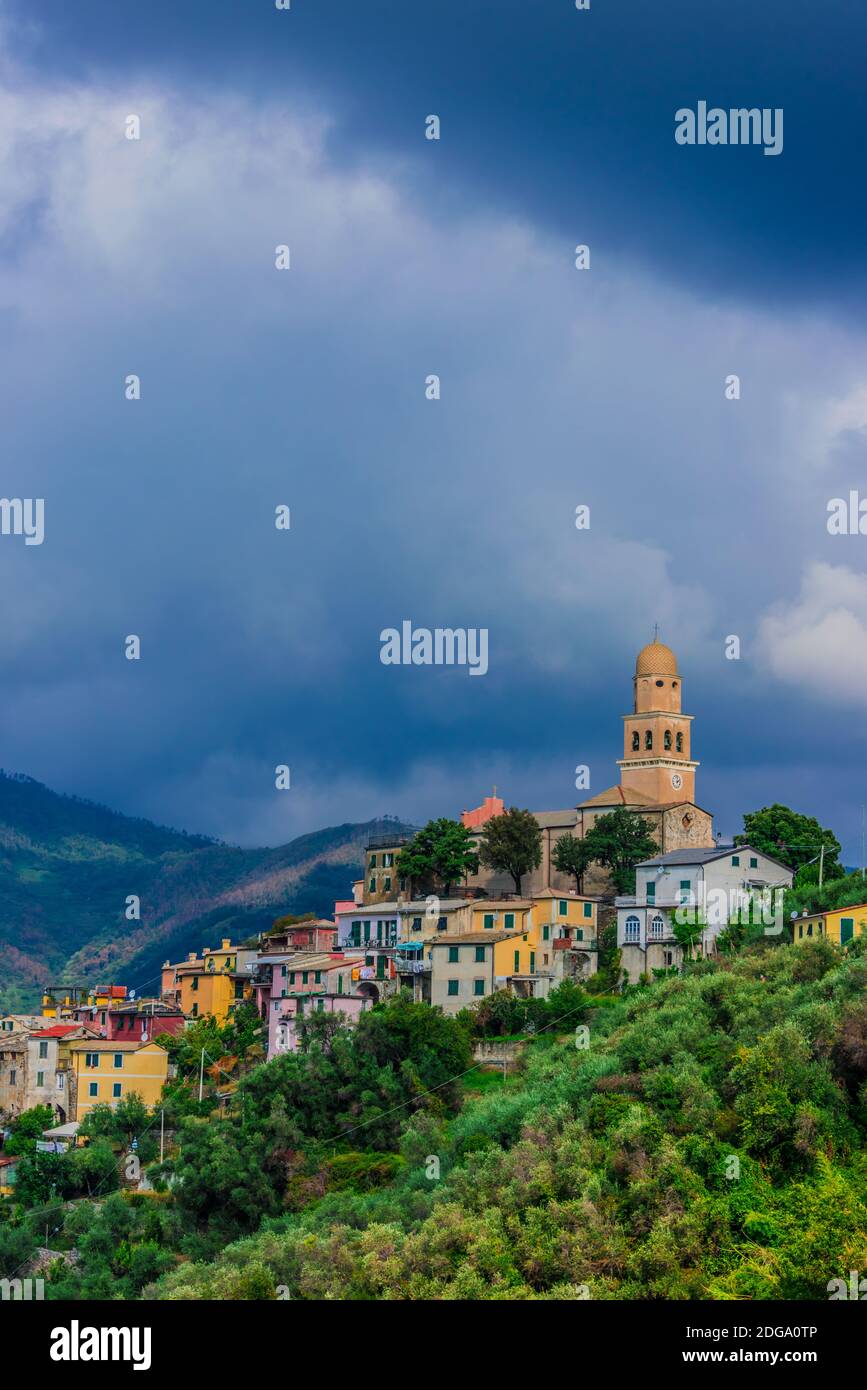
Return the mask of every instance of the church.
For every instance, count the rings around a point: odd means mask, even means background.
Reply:
[[[644,816],[662,854],[677,850],[715,847],[711,814],[695,803],[695,783],[698,764],[692,757],[692,716],[683,712],[682,679],[674,652],[656,637],[638,653],[633,680],[632,710],[623,716],[623,757],[616,762],[621,774],[618,783],[567,810],[533,812],[542,830],[543,850],[541,866],[524,880],[524,893],[574,888],[574,880],[553,868],[552,855],[558,839],[569,833],[582,839],[598,817],[622,806]],[[481,807],[463,813],[463,822],[480,835],[485,823],[506,808],[496,795],[486,798]],[[482,888],[492,895],[514,891],[511,879],[482,868],[468,879],[467,886]],[[607,873],[600,865],[592,865],[585,877],[585,890],[590,893],[610,893]]]

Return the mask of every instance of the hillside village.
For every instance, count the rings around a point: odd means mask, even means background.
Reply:
[[[503,992],[524,1000],[545,1000],[565,981],[583,985],[597,977],[608,931],[605,985],[632,984],[681,967],[686,949],[692,959],[715,954],[717,939],[733,919],[750,920],[761,909],[769,936],[782,931],[778,913],[767,916],[768,905],[793,883],[791,868],[748,844],[724,845],[714,842],[711,817],[694,802],[696,762],[691,759],[690,717],[681,713],[681,680],[673,652],[655,639],[636,658],[633,710],[625,719],[620,783],[570,810],[533,813],[535,851],[491,863],[484,846],[490,827],[514,815],[495,792],[455,822],[434,823],[460,833],[460,883],[444,883],[428,872],[423,894],[411,869],[420,837],[396,830],[368,837],[363,877],[351,884],[352,896],[335,902],[332,917],[285,917],[250,941],[222,943],[163,966],[159,996],[138,998],[122,983],[47,988],[39,1015],[0,1015],[0,1117],[7,1122],[36,1106],[48,1106],[55,1121],[43,1136],[47,1144],[68,1144],[90,1111],[138,1096],[149,1108],[157,1105],[173,1069],[164,1041],[204,1018],[222,1026],[240,1004],[252,1005],[263,1027],[265,1060],[297,1051],[305,1016],[325,1013],[352,1027],[363,1013],[401,993],[453,1016]],[[613,811],[641,818],[649,844],[660,848],[633,866],[634,892],[618,894],[610,868],[592,859],[569,858],[576,843],[592,844],[594,826]],[[795,937],[823,935],[841,944],[867,930],[867,907],[803,917]],[[675,919],[687,913],[698,923],[686,946]]]

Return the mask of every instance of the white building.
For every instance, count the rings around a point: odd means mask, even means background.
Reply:
[[[732,920],[759,906],[764,911],[765,929],[772,938],[782,933],[782,890],[792,885],[793,872],[779,861],[747,845],[729,845],[706,849],[683,849],[656,856],[636,866],[636,895],[617,897],[617,941],[622,953],[621,962],[630,983],[636,983],[642,975],[681,964],[683,955],[674,934],[675,915],[680,909],[682,920],[696,921],[702,928],[696,955],[711,955],[717,935]]]

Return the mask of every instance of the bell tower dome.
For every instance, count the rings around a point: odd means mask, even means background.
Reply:
[[[621,770],[621,786],[626,797],[631,790],[656,804],[691,801],[695,799],[695,773],[698,763],[691,759],[691,716],[682,713],[682,684],[675,653],[656,636],[638,653],[633,681],[633,712],[624,716],[624,757],[617,762]]]

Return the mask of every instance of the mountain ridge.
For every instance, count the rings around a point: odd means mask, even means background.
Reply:
[[[125,983],[141,992],[155,990],[164,959],[179,960],[226,935],[241,941],[268,926],[277,915],[310,911],[330,916],[335,898],[350,896],[352,880],[362,874],[364,846],[369,835],[405,829],[397,818],[381,817],[308,832],[280,846],[243,848],[206,836],[180,831],[76,797],[56,792],[27,775],[0,770],[0,1010],[17,1011],[33,1008],[44,986],[59,983]],[[141,920],[129,921],[125,916],[127,897],[139,897]]]

